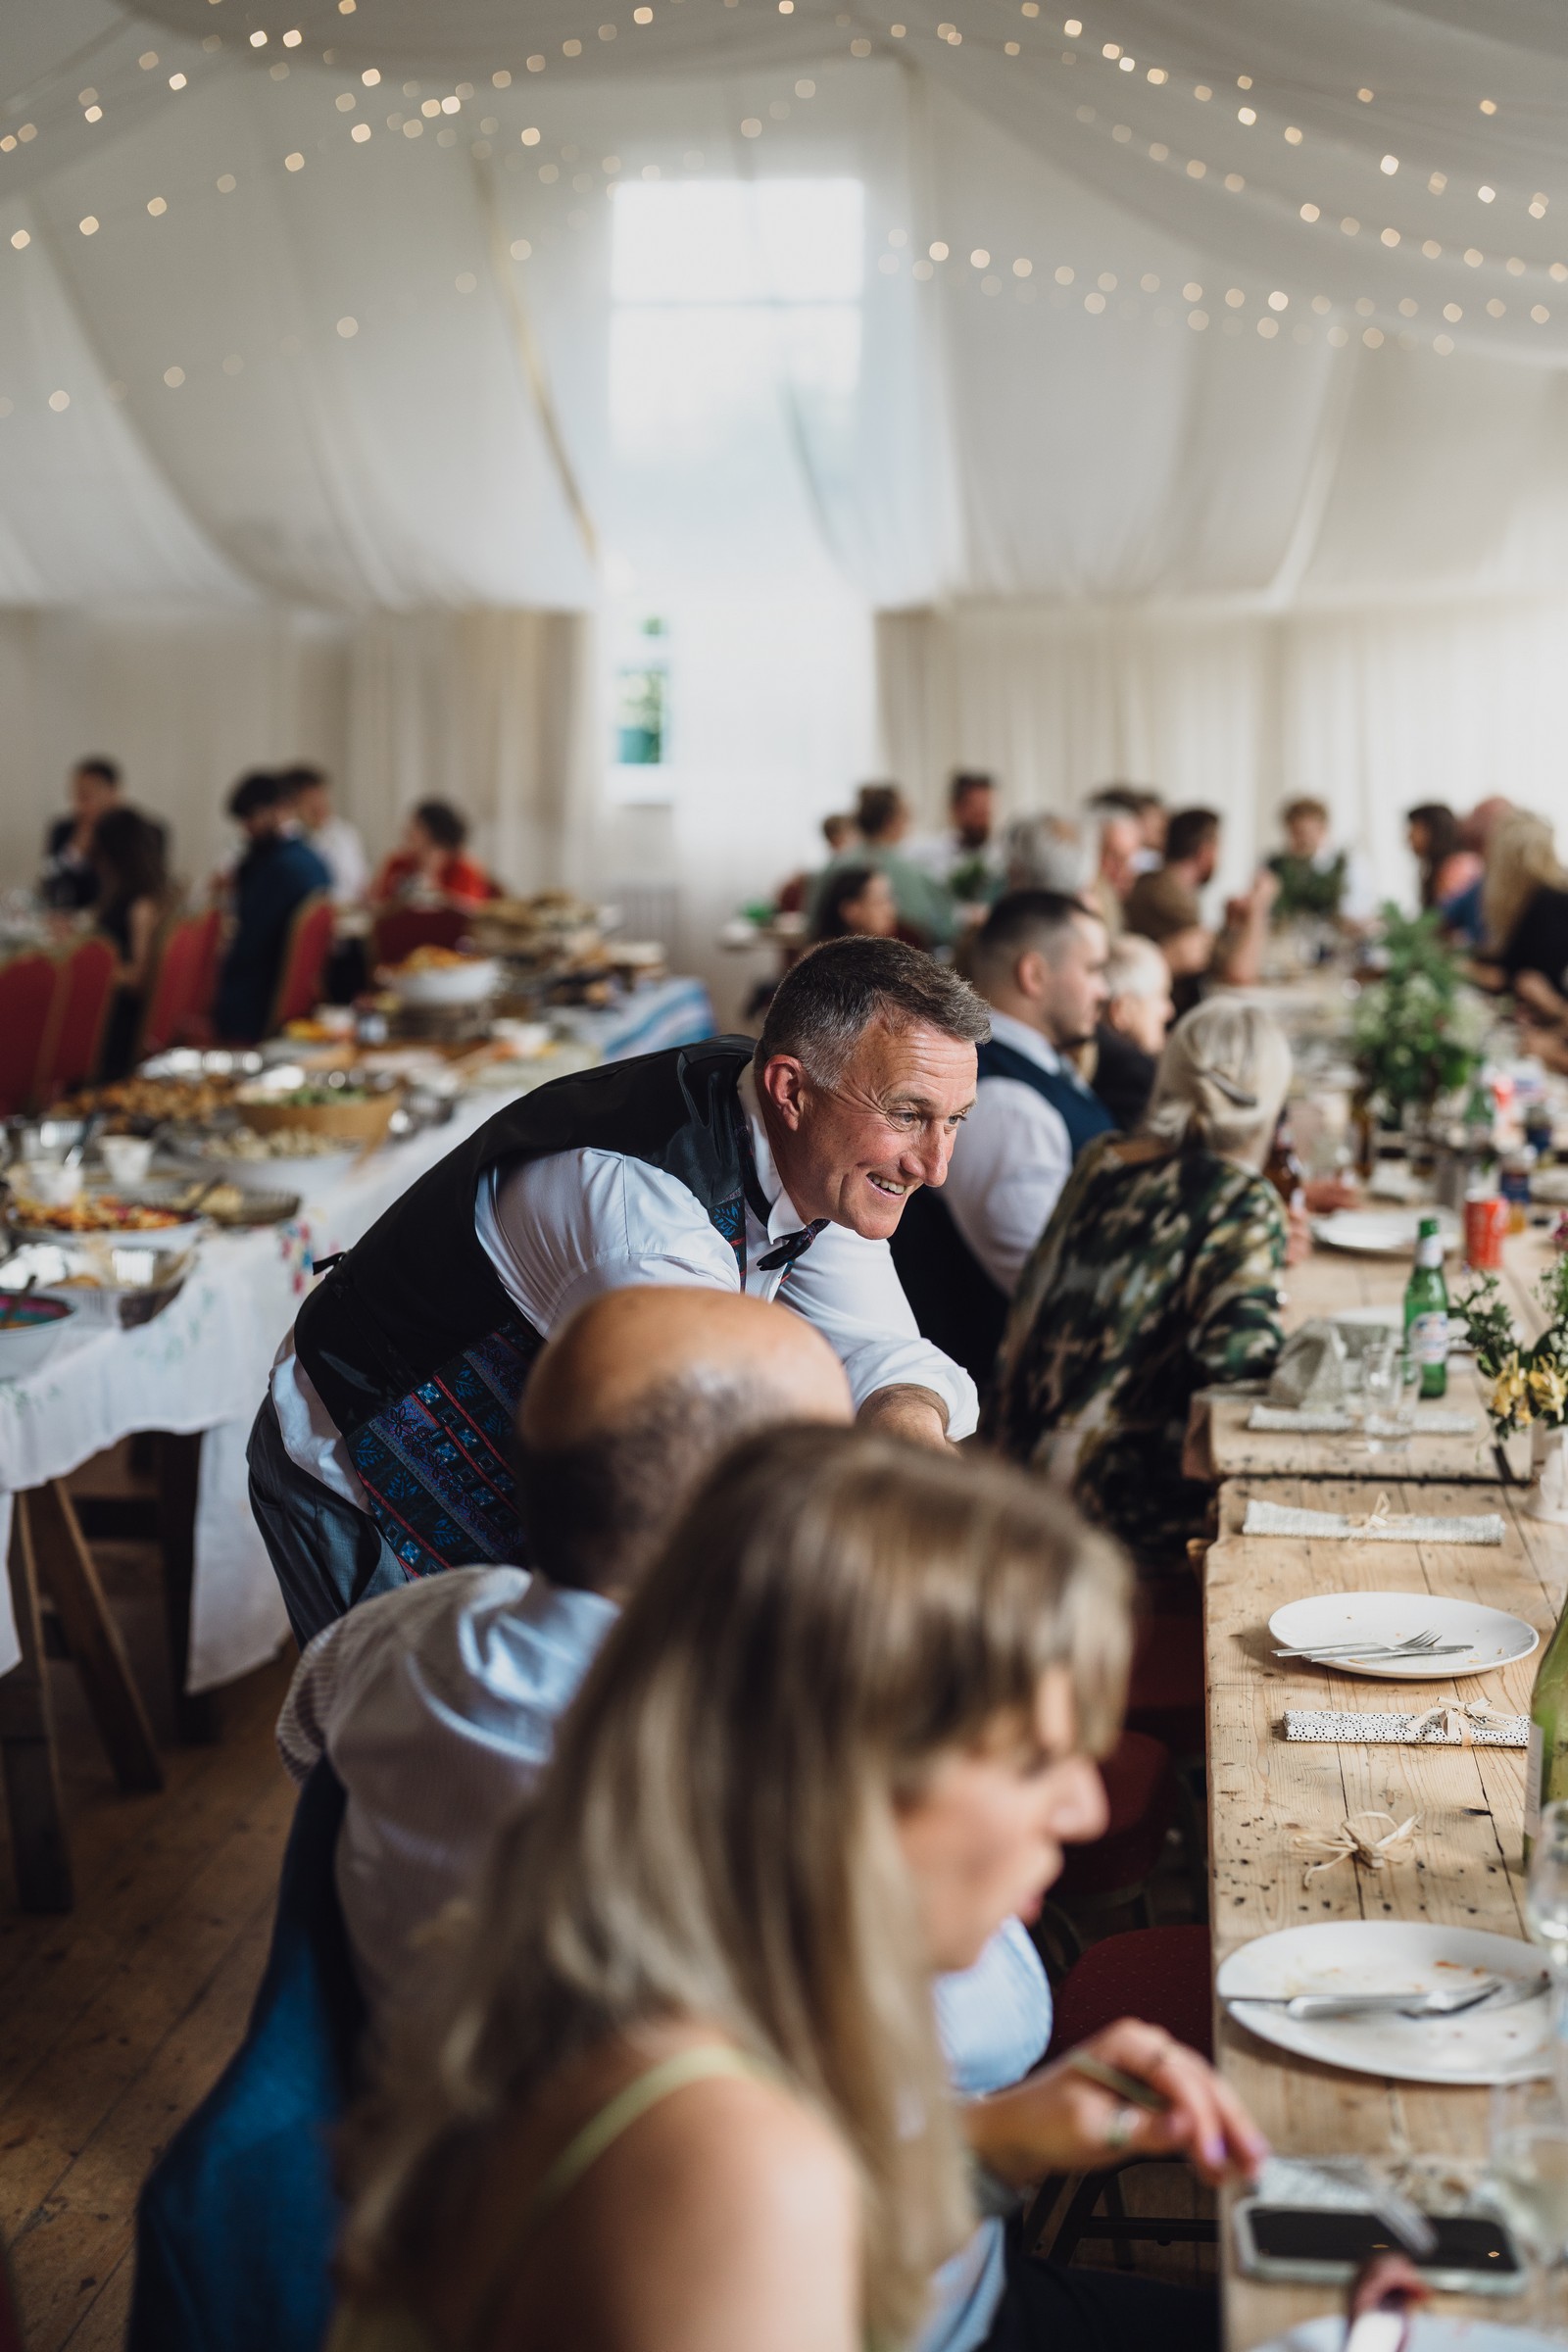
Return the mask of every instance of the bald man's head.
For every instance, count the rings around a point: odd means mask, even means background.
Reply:
[[[688,1497],[722,1452],[758,1429],[788,1421],[849,1422],[854,1410],[844,1371],[829,1345],[804,1319],[772,1303],[713,1290],[659,1286],[612,1291],[586,1305],[554,1337],[533,1367],[519,1411],[518,1498],[532,1560],[553,1582],[620,1595],[639,1580]]]

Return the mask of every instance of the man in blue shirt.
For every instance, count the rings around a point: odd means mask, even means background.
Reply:
[[[267,1033],[294,914],[306,898],[331,890],[331,877],[325,863],[308,844],[288,829],[294,798],[281,776],[259,771],[244,777],[230,795],[226,811],[246,834],[250,846],[235,870],[232,881],[233,929],[220,972],[215,1012],[216,1031],[225,1043],[252,1044]]]

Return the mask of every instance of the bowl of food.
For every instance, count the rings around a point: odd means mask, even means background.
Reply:
[[[400,1099],[397,1088],[370,1089],[306,1083],[279,1090],[258,1086],[242,1089],[234,1104],[243,1126],[264,1137],[283,1132],[306,1133],[364,1148],[381,1141]]]
[[[181,1148],[193,1171],[208,1177],[219,1177],[237,1187],[290,1193],[312,1200],[354,1165],[365,1147],[345,1144],[332,1135],[298,1127],[282,1127],[264,1132],[243,1126],[226,1133],[209,1136]]]
[[[15,1191],[51,1209],[62,1209],[77,1200],[83,1189],[83,1173],[79,1162],[70,1163],[50,1158],[24,1159],[12,1181]]]
[[[53,1350],[75,1310],[70,1300],[18,1294],[0,1297],[0,1379],[22,1379],[40,1367]]]
[[[496,957],[473,956],[435,946],[423,946],[413,951],[400,964],[382,968],[376,975],[378,984],[392,991],[404,1004],[418,1006],[472,1005],[495,995],[500,979],[500,965]]]
[[[141,1185],[147,1179],[155,1147],[151,1137],[106,1134],[99,1140],[98,1151],[112,1185],[122,1189]]]

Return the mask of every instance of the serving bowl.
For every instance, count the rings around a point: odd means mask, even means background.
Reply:
[[[14,1295],[8,1298],[0,1297],[0,1379],[22,1379],[40,1367],[52,1352],[75,1311],[73,1301],[56,1298]]]

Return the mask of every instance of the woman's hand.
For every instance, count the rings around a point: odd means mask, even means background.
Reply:
[[[1069,2059],[1057,2061],[1014,2087],[965,2106],[962,2119],[972,2152],[999,2178],[1021,2187],[1052,2172],[1091,2171],[1133,2157],[1185,2155],[1203,2180],[1214,2186],[1229,2179],[1252,2179],[1269,2149],[1242,2104],[1205,2060],[1156,2026],[1125,2018],[1080,2045],[1083,2051],[1146,2083],[1168,2102],[1158,2113],[1129,2105],[1074,2070]]]

